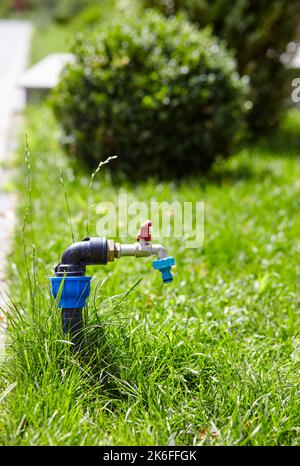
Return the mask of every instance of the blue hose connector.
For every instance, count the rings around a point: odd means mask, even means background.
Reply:
[[[90,283],[91,277],[87,276],[81,276],[77,277],[73,276],[69,277],[67,276],[65,277],[50,277],[51,283],[52,293],[55,299],[56,299],[60,292],[60,296],[58,306],[59,308],[68,309],[80,309],[84,307],[87,299],[90,293]],[[62,289],[60,289],[62,283]]]
[[[158,270],[162,273],[162,277],[163,283],[169,283],[173,281],[173,278],[171,270],[171,266],[176,265],[174,257],[170,257],[164,258],[153,261],[153,269]]]

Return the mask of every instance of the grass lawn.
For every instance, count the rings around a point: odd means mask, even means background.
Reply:
[[[179,239],[171,238],[163,241],[177,261],[177,274],[173,285],[163,286],[158,272],[152,270],[151,259],[123,258],[113,264],[88,269],[90,275],[95,272],[88,309],[85,349],[79,356],[73,353],[61,333],[59,313],[50,295],[48,277],[63,251],[72,241],[64,191],[67,190],[76,241],[86,236],[87,197],[90,174],[85,173],[63,154],[56,141],[57,126],[47,106],[27,109],[26,125],[31,153],[29,162],[25,163],[23,146],[18,155],[19,174],[16,183],[20,194],[19,223],[15,234],[13,254],[10,258],[10,277],[11,311],[7,336],[9,345],[0,370],[0,443],[6,445],[91,445],[108,444],[143,445],[160,444],[283,445],[300,444],[300,388],[299,281],[300,181],[300,147],[296,143],[300,128],[300,114],[294,111],[289,113],[281,129],[271,141],[262,141],[216,166],[208,179],[194,178],[178,184],[149,181],[133,186],[129,184],[113,185],[104,168],[96,176],[89,202],[116,201],[120,192],[127,192],[130,200],[205,201],[205,240],[202,249],[186,249]],[[90,233],[95,236],[96,212],[94,205],[90,209]],[[28,197],[28,167],[30,163],[31,202]],[[126,296],[140,278],[144,279]],[[64,187],[60,179],[60,169],[63,173]]]
[[[37,25],[34,29],[32,40],[33,45],[31,52],[30,61],[32,65],[37,62],[49,54],[53,53],[68,52],[70,51],[71,46],[74,36],[76,32],[73,28],[69,26],[57,24],[50,22],[45,25]]]

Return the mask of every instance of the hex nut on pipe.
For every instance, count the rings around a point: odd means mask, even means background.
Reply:
[[[113,262],[115,257],[115,245],[114,240],[108,240],[107,260],[109,262]]]

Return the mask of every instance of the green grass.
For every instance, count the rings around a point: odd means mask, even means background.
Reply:
[[[71,45],[74,38],[76,32],[71,26],[65,25],[61,25],[50,22],[44,25],[38,23],[34,29],[32,40],[33,44],[35,44],[31,51],[30,61],[32,65],[37,62],[49,54],[53,53],[70,52]]]
[[[300,226],[299,203],[300,148],[296,138],[300,128],[300,115],[296,111],[289,114],[280,132],[270,141],[262,141],[216,166],[208,179],[194,178],[177,184],[146,181],[137,185],[113,186],[104,168],[96,177],[90,203],[116,200],[119,192],[127,191],[131,200],[205,201],[205,240],[202,249],[186,249],[180,239],[170,238],[163,241],[177,261],[177,274],[173,285],[162,286],[158,272],[152,270],[151,259],[121,259],[113,264],[89,269],[89,273],[95,273],[89,305],[84,352],[75,355],[61,333],[59,313],[50,295],[48,279],[51,267],[58,262],[62,252],[72,241],[63,187],[60,181],[61,169],[68,197],[76,240],[85,237],[86,204],[89,176],[63,154],[56,141],[57,126],[46,106],[28,109],[26,123],[31,153],[30,166],[32,210],[32,232],[28,195],[27,170],[22,147],[17,161],[20,166],[17,187],[20,193],[19,226],[16,231],[10,270],[11,311],[7,336],[9,345],[0,370],[0,396],[3,400],[0,410],[0,443],[6,445],[76,445],[123,444],[127,445],[164,444],[257,445],[300,445],[300,422],[299,372],[300,364],[299,305],[299,234]],[[95,235],[96,212],[93,205],[90,210],[91,235]],[[25,240],[22,231],[22,223],[27,206]],[[27,267],[22,248],[26,241]],[[125,296],[140,278],[144,280]]]

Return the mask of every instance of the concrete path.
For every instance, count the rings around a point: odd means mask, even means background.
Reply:
[[[17,123],[16,116],[24,106],[24,92],[18,87],[17,82],[26,66],[29,52],[31,31],[31,24],[25,21],[7,20],[0,20],[0,307],[5,308],[5,302],[4,298],[6,290],[5,274],[6,258],[10,251],[10,241],[13,234],[15,219],[14,213],[16,200],[16,194],[9,191],[8,187],[12,174],[11,158],[12,152],[16,144],[16,129]],[[4,323],[3,316],[0,309],[0,349],[3,348],[3,333]]]

